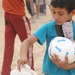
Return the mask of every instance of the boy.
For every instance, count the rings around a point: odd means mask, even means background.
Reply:
[[[52,59],[49,58],[48,53],[48,49],[50,41],[55,37],[60,36],[65,37],[67,36],[64,36],[62,25],[67,22],[70,22],[71,26],[72,24],[73,32],[73,36],[70,37],[74,39],[71,40],[75,40],[75,22],[72,21],[72,17],[74,16],[74,11],[75,13],[74,6],[75,0],[51,0],[51,10],[54,20],[46,24],[45,24],[31,36],[25,40],[23,42],[21,46],[21,47],[20,51],[21,49],[20,56],[20,60],[18,60],[18,69],[20,69],[20,66],[26,63],[27,63],[28,59],[27,61],[27,51],[30,45],[31,45],[37,41],[38,41],[39,44],[43,45],[46,40],[46,50],[43,63],[43,73],[46,75],[75,75],[75,62],[71,64],[66,63],[68,62],[68,58],[66,57],[65,56],[65,61],[62,62],[61,59],[60,61],[56,55],[52,56]]]

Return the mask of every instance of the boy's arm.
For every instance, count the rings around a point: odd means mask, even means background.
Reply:
[[[20,71],[20,66],[26,64],[28,62],[27,57],[27,51],[28,51],[30,46],[34,44],[32,43],[35,43],[38,39],[33,35],[30,36],[30,37],[24,40],[21,46],[20,51],[20,59],[18,61],[18,68]]]

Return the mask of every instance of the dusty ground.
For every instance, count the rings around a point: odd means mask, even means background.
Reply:
[[[34,46],[34,59],[35,65],[35,69],[38,75],[42,75],[42,63],[43,57],[45,50],[45,44],[42,46],[41,46],[37,43],[35,43]],[[0,72],[1,70],[3,57],[4,47],[4,32],[5,28],[4,23],[4,14],[1,3],[1,0],[0,1]],[[40,19],[36,19],[36,22],[33,24],[31,24],[32,32],[33,33],[42,25],[47,22],[51,20],[52,19],[48,6],[47,7],[47,11],[46,9],[47,13],[46,16],[40,16]],[[15,68],[17,64],[17,60],[19,59],[19,55],[20,47],[21,43],[17,35],[15,42],[15,48],[13,60],[12,65],[12,69],[14,69]],[[30,16],[26,10],[27,14],[27,15],[30,19]]]

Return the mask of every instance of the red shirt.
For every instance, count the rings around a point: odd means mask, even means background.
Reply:
[[[13,14],[18,15],[24,16],[26,14],[25,11],[25,5],[23,0],[3,0],[2,3],[3,8],[5,12]]]

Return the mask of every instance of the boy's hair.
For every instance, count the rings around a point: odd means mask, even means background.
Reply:
[[[68,14],[72,12],[75,8],[75,0],[51,0],[51,5],[56,8],[57,7],[62,8],[66,8],[66,9],[68,12]]]

